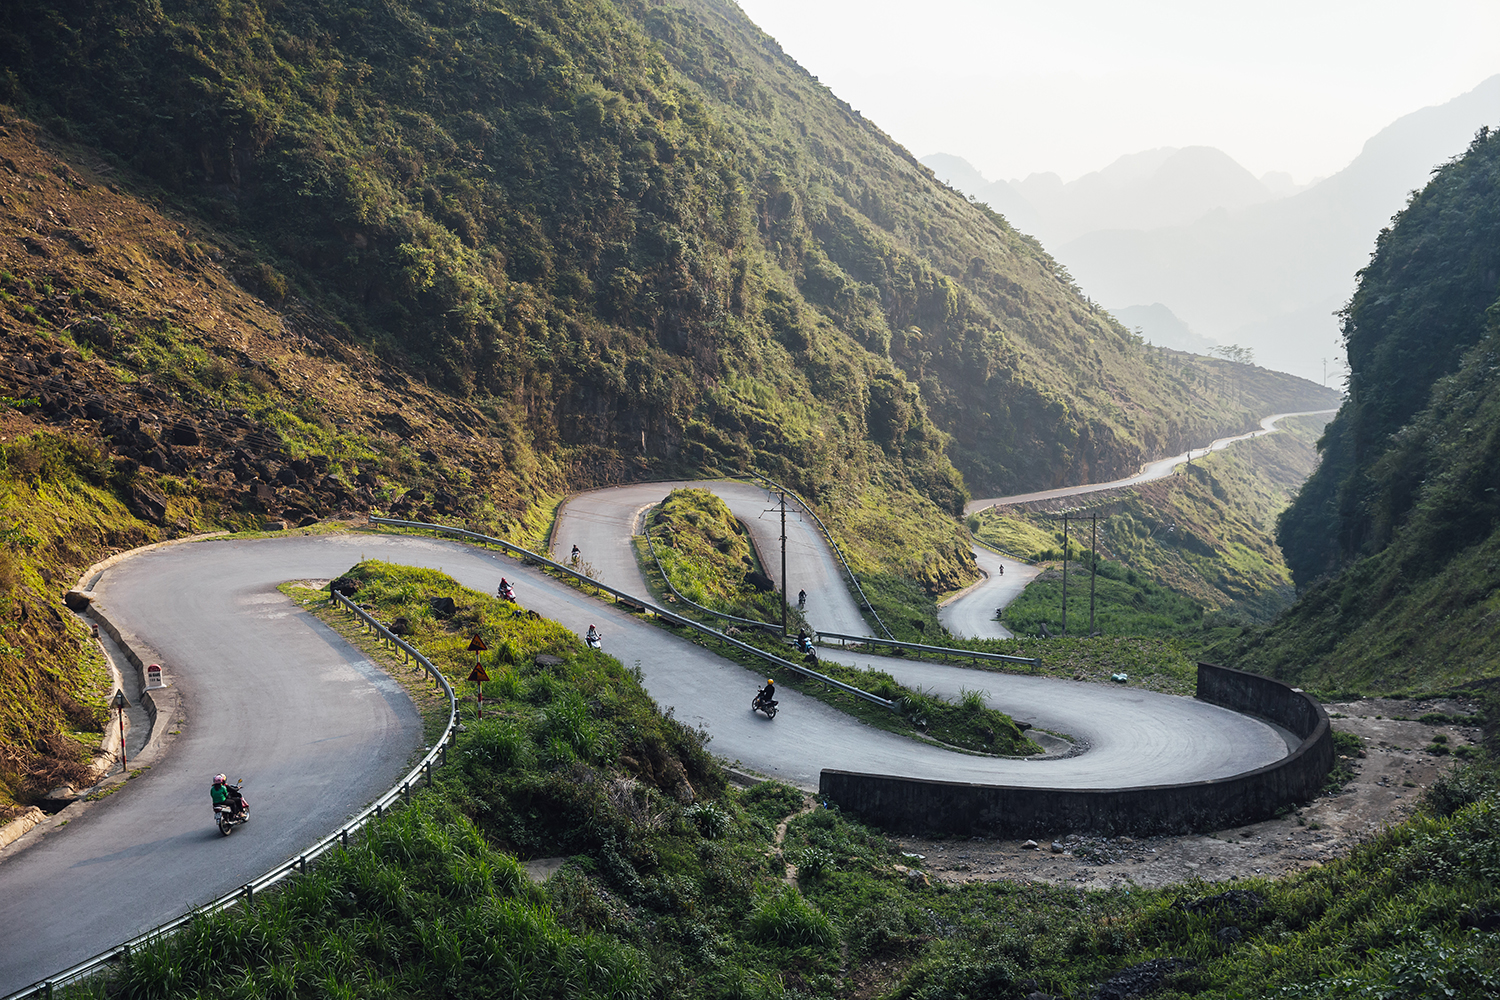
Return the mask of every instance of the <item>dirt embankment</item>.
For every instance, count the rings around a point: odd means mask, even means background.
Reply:
[[[1454,700],[1366,700],[1325,705],[1336,730],[1353,734],[1363,741],[1365,756],[1354,761],[1354,775],[1344,786],[1276,819],[1206,834],[1141,838],[1101,838],[1060,829],[1031,849],[1018,840],[901,838],[902,845],[933,878],[952,883],[1001,880],[1042,882],[1098,889],[1133,886],[1160,887],[1198,879],[1214,882],[1251,877],[1277,877],[1314,867],[1344,854],[1372,833],[1407,818],[1416,807],[1423,791],[1454,762],[1453,751],[1479,743],[1479,728],[1448,723],[1433,725],[1416,720],[1433,713],[1462,719],[1477,714],[1478,706]],[[1427,751],[1434,744],[1451,748],[1446,756]]]

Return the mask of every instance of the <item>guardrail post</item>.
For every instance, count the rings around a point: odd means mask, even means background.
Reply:
[[[247,904],[253,903],[254,892],[253,885],[247,883],[243,887],[242,891]]]
[[[348,831],[346,827],[345,829],[340,830],[339,837],[341,847],[347,850],[348,842]]]

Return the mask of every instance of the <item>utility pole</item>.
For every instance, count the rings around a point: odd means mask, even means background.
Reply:
[[[1090,637],[1094,636],[1095,626],[1095,583],[1097,572],[1098,555],[1097,550],[1097,513],[1091,515],[1091,567],[1090,590],[1090,624],[1089,633]]]
[[[1061,634],[1066,637],[1067,631],[1067,574],[1068,552],[1068,514],[1063,514],[1064,528],[1063,553],[1062,590],[1062,613]]]
[[[787,620],[788,616],[788,588],[786,556],[786,493],[784,489],[780,491],[780,506],[781,528],[780,538],[781,548],[781,591],[782,631],[784,639],[788,634]]]
[[[781,556],[781,577],[780,581],[781,599],[781,625],[783,637],[788,635],[787,563],[786,546],[787,541],[786,530],[786,512],[787,490],[778,486],[772,497],[779,499],[779,506],[781,529],[780,534]],[[772,513],[777,512],[775,508],[763,513]]]

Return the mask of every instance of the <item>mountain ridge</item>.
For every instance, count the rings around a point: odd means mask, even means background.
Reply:
[[[1176,226],[1128,227],[1103,219],[1092,231],[1061,241],[1042,240],[1079,282],[1102,301],[1133,305],[1162,302],[1203,337],[1254,348],[1262,363],[1315,380],[1321,378],[1322,360],[1338,356],[1336,314],[1353,291],[1353,275],[1366,261],[1379,231],[1440,163],[1460,153],[1480,125],[1500,123],[1500,75],[1447,102],[1405,114],[1372,136],[1347,167],[1297,192],[1263,201],[1234,208],[1227,203]],[[1034,206],[1008,185],[994,206],[1025,232],[1043,232]],[[983,200],[983,192],[957,186]]]

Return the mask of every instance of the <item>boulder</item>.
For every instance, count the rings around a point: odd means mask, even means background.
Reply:
[[[198,425],[192,420],[187,418],[181,418],[172,428],[170,432],[170,439],[173,444],[183,446],[198,446],[201,441]]]
[[[69,590],[64,595],[64,602],[72,611],[81,613],[88,608],[93,599],[92,595],[76,590]]]
[[[158,524],[164,523],[167,511],[166,497],[140,484],[131,485],[127,498],[127,504],[133,512],[143,519]]]

